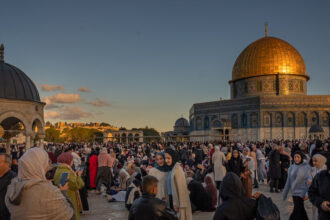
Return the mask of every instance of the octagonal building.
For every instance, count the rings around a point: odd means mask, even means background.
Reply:
[[[330,137],[330,123],[329,119],[330,107],[330,95],[307,95],[307,83],[310,78],[306,71],[304,60],[298,51],[291,45],[285,41],[278,38],[268,36],[266,28],[266,36],[253,42],[249,45],[240,53],[235,62],[232,71],[232,78],[229,82],[231,90],[231,99],[201,103],[197,103],[192,106],[189,113],[191,141],[206,141],[223,139],[225,140],[258,141],[276,139],[321,139]]]
[[[26,149],[35,144],[34,141],[38,141],[37,145],[42,146],[43,140],[45,136],[44,127],[44,110],[45,103],[41,102],[38,90],[32,80],[22,71],[18,68],[4,61],[4,47],[2,44],[0,47],[0,129],[3,137],[10,145],[10,139],[20,133],[25,136]]]

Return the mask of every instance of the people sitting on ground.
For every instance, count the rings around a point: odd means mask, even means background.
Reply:
[[[190,198],[192,209],[193,212],[198,211],[211,211],[212,207],[212,199],[205,189],[202,184],[194,180],[191,180],[188,184],[188,188],[190,192],[189,196]]]
[[[140,186],[141,188],[141,181],[137,178],[135,178],[132,182],[130,186],[128,188],[126,192],[125,199],[125,208],[126,206],[127,210],[130,210],[131,206],[136,199],[140,198],[142,194],[141,191]]]
[[[175,213],[171,210],[167,208],[166,202],[163,201],[155,197],[157,195],[158,187],[158,179],[152,176],[148,175],[143,177],[142,186],[143,193],[141,198],[139,198],[133,202],[132,206],[131,206],[128,219],[131,220],[176,220],[178,219]]]
[[[210,176],[206,176],[205,179],[205,189],[207,193],[208,193],[211,198],[212,204],[211,202],[211,207],[210,211],[215,211],[217,204],[218,199],[217,198],[217,189],[214,183],[213,182],[212,178]]]

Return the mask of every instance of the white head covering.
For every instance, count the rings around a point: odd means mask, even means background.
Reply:
[[[35,179],[46,180],[46,170],[48,167],[49,163],[49,159],[48,155],[46,151],[40,148],[36,147],[35,147],[26,151],[23,156],[19,159],[18,166],[18,178],[27,179]]]

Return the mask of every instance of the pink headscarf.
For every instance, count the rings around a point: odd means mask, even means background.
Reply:
[[[64,163],[70,166],[71,166],[71,161],[72,163],[73,158],[72,154],[68,152],[64,153],[63,153],[58,157],[57,162],[62,163]]]

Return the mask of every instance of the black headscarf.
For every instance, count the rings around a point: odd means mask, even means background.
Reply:
[[[179,156],[177,152],[178,151],[176,151],[171,148],[166,148],[165,151],[165,153],[169,154],[172,158],[172,164],[169,166],[167,166],[171,169],[174,167],[177,162],[179,162]]]
[[[298,165],[299,165],[302,164],[305,156],[303,153],[304,152],[299,151],[295,151],[297,152],[294,152],[293,156],[297,154],[300,155],[301,159],[301,162],[298,164],[295,162],[295,159],[294,162],[297,166]]]
[[[166,172],[170,171],[170,169],[166,164],[165,160],[165,156],[164,153],[157,153],[156,155],[162,156],[164,160],[164,164],[165,165],[161,166],[156,162],[156,164],[155,169],[156,167],[159,171]]]

